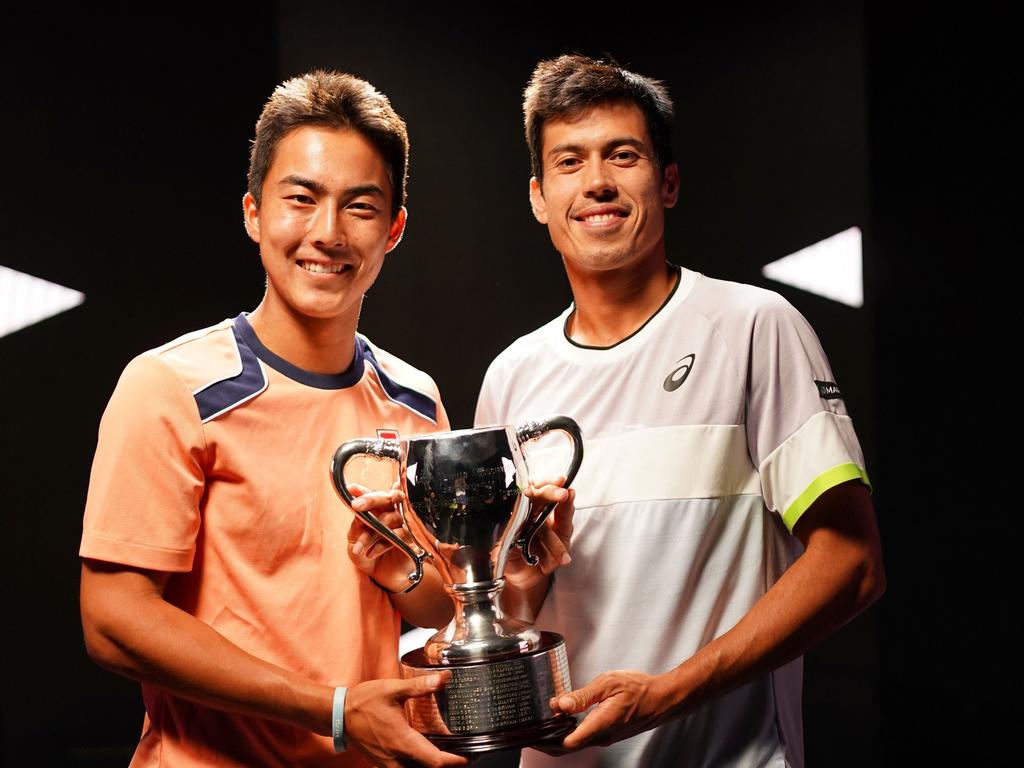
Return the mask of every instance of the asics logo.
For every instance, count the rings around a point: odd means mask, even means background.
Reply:
[[[669,373],[663,383],[663,388],[668,392],[672,392],[679,388],[686,380],[692,368],[696,355],[692,353],[675,362],[682,364]]]

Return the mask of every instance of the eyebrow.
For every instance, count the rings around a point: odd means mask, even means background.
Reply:
[[[318,195],[326,195],[329,191],[326,186],[315,180],[296,175],[288,175],[278,182],[279,186],[295,185],[304,187]],[[363,195],[384,196],[384,191],[376,184],[369,183],[346,188],[342,197],[355,198]]]
[[[602,154],[607,153],[616,146],[627,145],[632,146],[645,152],[649,151],[647,145],[640,139],[633,136],[623,136],[611,139],[603,144],[601,148]],[[563,152],[574,152],[578,153],[583,151],[583,146],[578,144],[568,143],[563,143],[552,147],[547,154],[549,156]]]

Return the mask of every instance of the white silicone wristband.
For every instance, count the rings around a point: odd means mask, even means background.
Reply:
[[[337,687],[334,693],[332,711],[332,725],[333,741],[335,752],[339,753],[346,751],[346,745],[344,733],[344,707],[347,690],[347,687]]]

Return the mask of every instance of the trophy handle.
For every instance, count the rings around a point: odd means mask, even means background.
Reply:
[[[583,460],[583,442],[580,427],[572,418],[564,415],[554,415],[543,419],[527,422],[516,427],[516,435],[520,446],[553,430],[563,431],[569,438],[572,444],[573,455],[566,473],[566,481],[564,487],[568,488],[577,474]],[[515,544],[520,548],[526,561],[533,566],[539,562],[538,557],[530,553],[529,548],[530,543],[556,505],[550,504],[543,508],[534,521],[529,523]]]
[[[349,460],[359,455],[368,455],[402,462],[399,441],[379,439],[357,439],[344,442],[336,451],[331,462],[331,477],[336,490],[351,507],[356,498],[349,492],[344,479],[344,469]],[[425,551],[417,553],[371,512],[367,510],[354,513],[413,560],[415,571],[409,574],[410,585],[402,592],[408,592],[421,581],[423,573],[423,560],[430,555]]]

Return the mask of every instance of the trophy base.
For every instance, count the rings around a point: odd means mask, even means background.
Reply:
[[[406,654],[401,659],[402,676],[406,679],[447,670],[452,675],[444,688],[430,695],[407,700],[405,706],[410,724],[438,747],[451,753],[476,754],[528,746],[542,741],[559,739],[576,727],[574,718],[553,713],[549,704],[551,698],[571,690],[564,640],[557,633],[541,632],[538,649],[522,655],[441,665],[429,665],[421,648]]]
[[[577,722],[572,716],[560,715],[554,719],[533,727],[472,736],[447,736],[435,734],[424,734],[429,741],[443,751],[457,754],[468,755],[528,747],[547,741],[558,743],[576,727]]]

